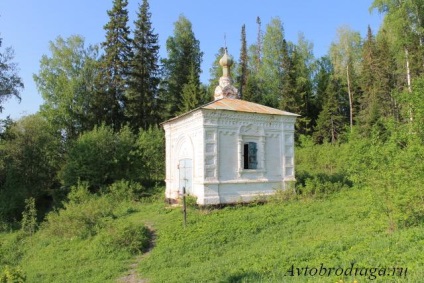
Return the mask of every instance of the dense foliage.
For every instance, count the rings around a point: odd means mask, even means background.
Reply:
[[[85,183],[73,186],[63,209],[51,212],[36,234],[18,232],[0,235],[1,265],[5,266],[5,273],[23,277],[29,281],[54,282],[62,278],[69,282],[114,282],[128,270],[128,259],[146,250],[153,230],[155,234],[155,245],[148,256],[142,258],[137,265],[139,276],[152,282],[282,282],[316,282],[361,281],[385,282],[389,279],[410,282],[419,282],[423,275],[423,248],[424,194],[420,186],[424,178],[423,145],[417,146],[407,133],[396,131],[383,143],[374,137],[368,140],[363,139],[355,132],[346,138],[348,142],[337,145],[330,144],[314,145],[310,137],[302,137],[296,154],[298,183],[294,191],[279,192],[264,204],[262,198],[248,205],[238,204],[218,209],[213,207],[199,208],[192,205],[188,208],[188,225],[184,227],[180,208],[169,208],[163,203],[162,187],[154,197],[140,199],[140,187],[135,183],[120,181],[107,186],[101,193],[92,194]],[[352,264],[359,268],[408,268],[407,274],[391,277],[375,275],[320,276],[290,275],[290,267],[321,266],[349,268]]]
[[[400,266],[409,268],[408,282],[418,282],[423,279],[424,167],[424,55],[424,5],[418,0],[397,1],[375,0],[371,7],[384,14],[382,28],[375,33],[368,27],[365,37],[347,27],[340,27],[326,57],[314,58],[311,43],[301,34],[296,43],[286,39],[281,18],[274,18],[262,29],[261,18],[256,19],[258,31],[255,43],[248,46],[246,26],[242,25],[240,57],[233,69],[233,77],[243,99],[301,114],[296,125],[296,185],[293,191],[279,192],[264,205],[262,199],[248,206],[238,205],[219,209],[190,207],[188,228],[183,230],[179,209],[164,208],[162,187],[156,195],[154,190],[163,182],[165,169],[164,135],[158,124],[171,117],[189,111],[210,100],[221,73],[217,63],[224,50],[220,48],[212,67],[209,86],[202,85],[199,78],[202,52],[190,21],[181,15],[174,25],[174,33],[166,42],[168,58],[159,58],[158,34],[155,34],[147,0],[141,1],[133,34],[128,27],[128,0],[114,0],[105,29],[106,37],[102,44],[85,46],[84,39],[77,35],[64,39],[59,37],[49,45],[51,54],[41,57],[39,73],[33,77],[45,101],[39,113],[14,121],[7,119],[0,121],[0,282],[113,282],[128,269],[128,260],[148,249],[155,229],[157,242],[150,257],[144,258],[139,268],[140,274],[154,282],[190,282],[201,281],[224,282],[278,282],[287,272],[288,264],[303,266],[309,265],[348,266],[353,263],[361,267]],[[18,97],[23,84],[18,76],[12,48],[0,52],[0,112],[4,98]],[[288,282],[321,282],[319,278],[285,277]],[[365,278],[333,276],[331,280],[360,280]],[[376,278],[376,282],[383,282],[385,278]]]
[[[35,197],[40,208],[47,209],[51,204],[51,200],[54,193],[51,191],[58,186],[57,173],[62,160],[62,146],[60,142],[60,136],[53,130],[48,121],[39,115],[32,115],[24,118],[9,126],[0,142],[0,220],[13,221],[19,219],[25,206],[25,200],[31,197]]]
[[[17,64],[12,61],[14,57],[14,51],[11,47],[7,47],[4,51],[0,49],[0,113],[3,110],[2,103],[7,99],[13,96],[21,100],[20,93],[24,86],[22,80],[18,74]],[[0,37],[0,47],[1,49],[4,40]]]

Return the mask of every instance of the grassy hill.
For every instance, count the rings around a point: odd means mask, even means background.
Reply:
[[[405,277],[381,277],[376,282],[416,282],[423,278],[424,246],[424,231],[423,226],[392,230],[389,218],[383,216],[375,204],[376,196],[373,190],[352,188],[323,199],[282,200],[277,198],[264,205],[236,206],[218,210],[196,211],[189,211],[187,229],[182,227],[180,210],[171,210],[155,220],[157,232],[156,246],[151,252],[139,265],[139,273],[146,278],[151,278],[153,282],[330,282],[341,279],[347,282],[367,282],[375,278],[368,271],[368,276],[310,276],[315,272],[298,275],[297,268],[304,268],[337,267],[348,268],[353,264],[357,268],[403,267],[408,269]]]
[[[424,276],[424,195],[422,189],[424,158],[422,147],[410,147],[403,149],[387,146],[369,146],[359,143],[340,146],[313,146],[306,143],[297,150],[298,185],[295,192],[279,192],[265,204],[260,200],[248,205],[238,204],[221,208],[203,208],[189,207],[187,228],[183,226],[181,208],[167,206],[163,201],[163,188],[159,188],[151,197],[139,199],[128,188],[132,186],[127,182],[121,182],[104,194],[92,195],[81,185],[73,190],[64,209],[50,214],[35,234],[24,230],[3,232],[0,236],[0,268],[11,277],[26,277],[26,282],[120,282],[130,282],[123,277],[131,272],[136,272],[140,282],[356,282],[420,282]]]

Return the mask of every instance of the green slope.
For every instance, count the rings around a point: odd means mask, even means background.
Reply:
[[[305,144],[297,149],[297,194],[279,193],[265,204],[235,205],[222,208],[204,208],[188,207],[188,226],[183,228],[181,207],[168,207],[163,200],[163,187],[152,197],[134,201],[124,182],[114,187],[120,189],[101,195],[91,195],[84,187],[73,191],[65,209],[51,214],[34,235],[26,235],[21,231],[0,234],[0,282],[19,282],[12,274],[24,274],[28,282],[116,282],[135,268],[142,282],[421,282],[424,277],[424,194],[422,187],[424,176],[424,146],[412,144],[406,147],[400,143],[374,144],[359,140],[339,146]],[[147,233],[145,226],[154,232],[154,247],[140,258],[139,253],[146,250],[146,244],[151,234]],[[7,273],[12,280],[2,281]]]
[[[139,271],[142,278],[148,278],[153,282],[335,282],[339,280],[365,282],[419,282],[424,276],[424,226],[392,230],[390,219],[382,214],[379,207],[375,205],[375,192],[370,189],[352,189],[343,191],[325,199],[310,199],[283,201],[272,201],[264,205],[239,206],[207,211],[189,211],[187,228],[183,228],[181,210],[175,209],[152,222],[157,231],[156,247],[139,264]],[[393,267],[404,267],[403,276],[391,276]],[[335,270],[328,269],[342,267],[348,276],[334,276]],[[381,268],[386,268],[386,276],[377,276],[382,273]],[[353,272],[345,270],[353,265]],[[378,268],[378,272],[364,269]],[[304,268],[299,275],[297,268]]]

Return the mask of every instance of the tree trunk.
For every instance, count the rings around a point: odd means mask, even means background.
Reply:
[[[332,135],[331,140],[331,144],[334,144],[336,140],[335,133],[335,129],[333,121],[333,119],[331,116],[330,120],[331,118],[331,133]]]
[[[409,53],[407,48],[405,46],[404,51],[405,49],[406,68],[407,84],[408,92],[411,93],[412,93],[411,80],[410,70],[409,59]],[[412,108],[410,104],[409,107],[409,117],[411,123],[413,119],[413,117]]]
[[[350,115],[350,127],[352,133],[353,123],[353,99],[350,84],[349,68],[349,64],[347,64],[346,69],[347,80],[348,90],[349,101]]]

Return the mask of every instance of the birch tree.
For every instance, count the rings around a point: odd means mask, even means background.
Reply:
[[[354,92],[355,76],[359,75],[360,71],[361,45],[361,37],[359,33],[352,30],[347,26],[345,26],[338,29],[337,34],[337,38],[335,42],[333,42],[330,48],[330,56],[334,69],[335,77],[341,79],[345,86],[348,94],[349,104],[349,122],[351,130],[353,126],[354,110]]]

